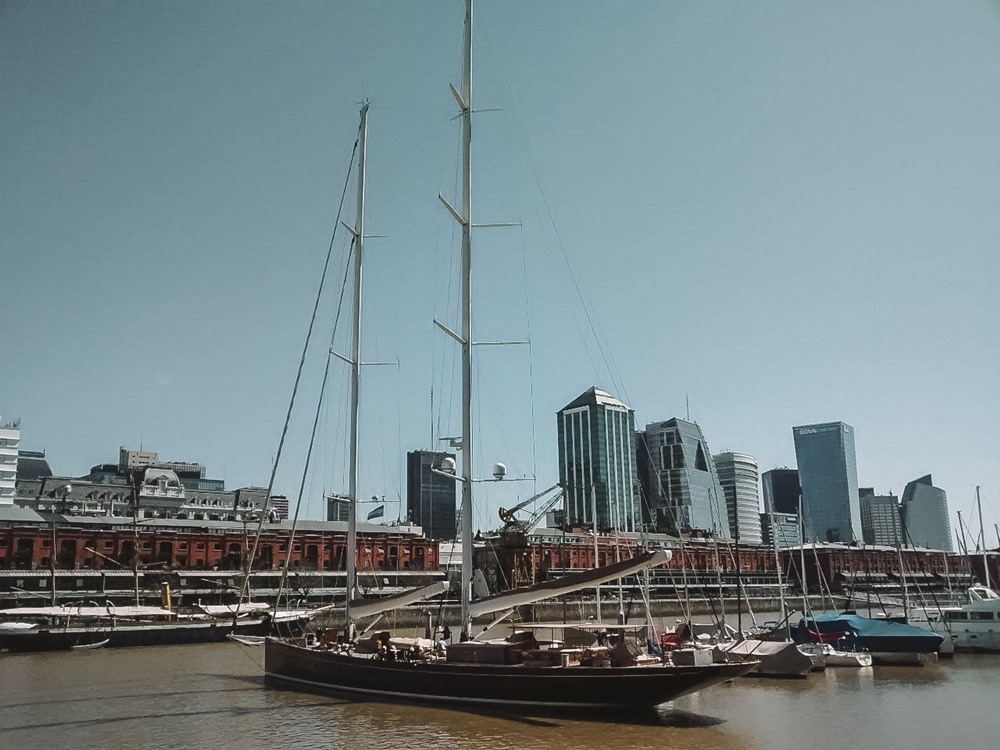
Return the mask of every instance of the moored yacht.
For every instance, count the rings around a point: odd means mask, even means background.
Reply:
[[[458,332],[437,324],[462,346],[462,398],[461,475],[451,460],[437,469],[461,484],[461,620],[454,629],[459,641],[395,638],[386,630],[363,640],[354,635],[357,620],[387,608],[388,602],[369,603],[353,600],[356,546],[351,537],[357,507],[357,421],[360,350],[360,290],[363,229],[366,105],[362,110],[357,224],[352,231],[355,238],[355,324],[353,348],[352,429],[350,511],[347,569],[348,587],[343,630],[325,630],[318,639],[268,638],[265,647],[265,675],[270,683],[352,695],[421,702],[473,704],[479,706],[525,706],[534,708],[643,707],[656,705],[747,673],[760,662],[752,660],[717,663],[696,658],[651,657],[631,645],[623,625],[609,638],[578,649],[559,641],[540,642],[532,631],[516,633],[500,641],[481,641],[473,630],[474,619],[593,586],[660,565],[670,559],[667,551],[648,552],[628,560],[491,597],[473,600],[472,529],[473,501],[472,286],[472,60],[473,2],[466,0],[464,78],[461,90],[451,87],[462,118],[462,199],[458,208],[441,199],[461,227],[462,325]]]

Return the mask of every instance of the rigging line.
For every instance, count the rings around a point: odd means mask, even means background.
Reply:
[[[344,266],[345,270],[330,338],[326,361],[309,442],[305,460],[288,541],[288,549],[282,569],[282,573],[276,599],[280,601],[285,588],[292,555],[293,543],[297,529],[304,490],[307,479],[318,426],[323,405],[325,392],[331,363],[333,356],[332,352],[342,310],[347,285],[351,269],[351,262],[355,249],[357,238],[353,238],[350,247]],[[349,500],[356,503],[356,497]],[[352,592],[347,593],[349,598]]]
[[[531,442],[532,474],[535,480],[532,484],[532,491],[537,492],[537,447],[535,417],[535,402],[533,386],[533,352],[531,344],[531,324],[530,300],[528,293],[527,266],[523,226],[520,231],[521,244],[522,266],[525,294],[525,320],[528,351],[528,377],[529,399],[529,412],[531,435]]]
[[[447,408],[444,420],[447,430],[451,433],[451,411],[453,403],[453,388],[445,388],[446,364],[450,355],[451,365],[451,374],[450,383],[454,383],[457,358],[449,353],[451,349],[447,347],[440,349],[440,366],[438,366],[437,337],[437,327],[431,322],[432,335],[431,380],[440,384],[441,399],[438,404],[436,435],[440,438],[444,433],[442,426],[442,416]],[[452,301],[456,274],[455,267],[456,254],[454,250],[456,242],[457,223],[449,220],[448,225],[450,236],[447,256],[448,266],[444,296],[445,303],[442,318],[451,311],[452,304],[457,308],[459,304],[457,297]],[[453,140],[455,151],[453,162],[452,177],[449,191],[455,191],[459,185],[460,144],[461,138]],[[439,211],[436,225],[437,253],[441,253],[441,224],[444,214]],[[432,423],[431,448],[436,444],[433,426],[434,414],[431,414]],[[439,194],[445,194],[443,179],[439,185]],[[436,293],[434,299],[439,299]]]
[[[620,388],[620,380],[616,381],[615,374],[618,368],[612,366],[613,357],[606,350],[610,346],[605,344],[598,332],[598,327],[595,322],[582,287],[571,263],[551,207],[542,186],[538,168],[533,156],[534,150],[530,133],[525,122],[523,129],[525,146],[528,163],[531,167],[531,173],[545,209],[548,219],[556,238],[556,243],[562,256],[575,290],[579,299],[599,352],[610,377]],[[519,103],[512,87],[508,85],[506,88],[513,103],[513,109],[519,110]],[[509,84],[509,75],[502,60],[498,57],[498,68]]]
[[[444,566],[446,573],[446,578],[450,583],[455,582],[455,569],[453,564],[455,555],[455,545],[453,542],[449,549],[447,560]],[[438,610],[438,619],[439,623],[443,619],[446,602],[446,597],[442,596],[439,601]],[[461,528],[462,519],[461,516],[461,508],[460,505],[456,515],[456,527]],[[459,587],[461,586],[460,579],[457,583]],[[439,568],[441,563],[440,557],[439,558]],[[439,548],[439,555],[440,555],[440,546]]]
[[[345,181],[320,279],[314,304],[294,382],[292,391],[276,454],[272,466],[267,488],[265,503],[269,504],[292,413],[321,299],[346,196],[361,135],[354,142]],[[240,608],[248,592],[249,587],[250,571],[254,562],[267,513],[263,511],[260,516],[252,550],[247,562],[246,570],[237,605],[234,611],[234,620],[239,614]]]

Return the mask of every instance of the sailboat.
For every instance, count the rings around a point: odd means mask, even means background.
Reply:
[[[759,662],[681,664],[676,660],[638,656],[626,646],[623,626],[616,627],[609,646],[590,649],[565,649],[560,642],[539,643],[530,629],[498,641],[475,641],[472,621],[477,617],[514,608],[640,572],[669,560],[669,553],[661,550],[559,579],[473,601],[472,520],[473,467],[471,246],[472,242],[472,57],[473,1],[466,0],[463,88],[451,90],[461,109],[463,141],[462,202],[460,210],[440,198],[462,229],[462,328],[459,333],[437,324],[461,344],[463,413],[461,444],[462,472],[459,477],[451,460],[439,469],[461,483],[461,617],[459,642],[393,638],[389,632],[377,633],[366,640],[355,637],[354,624],[358,618],[386,609],[392,602],[361,603],[353,600],[356,546],[357,408],[360,329],[355,327],[354,352],[352,472],[348,549],[348,591],[343,632],[318,639],[268,638],[265,644],[265,676],[269,684],[395,700],[498,707],[565,708],[609,707],[630,708],[653,706],[739,676],[753,669]],[[357,244],[355,263],[360,264],[363,238],[364,168],[359,171],[359,215],[354,233]],[[359,303],[360,265],[356,265],[355,304]],[[366,110],[362,110],[362,145]]]

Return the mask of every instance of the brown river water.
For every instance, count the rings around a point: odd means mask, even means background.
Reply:
[[[263,686],[263,649],[229,644],[140,648],[22,655],[0,654],[0,750],[197,748],[201,750],[399,749],[418,750],[530,748],[560,750],[576,748],[637,748],[711,750],[772,750],[820,748],[905,748],[909,750],[994,750],[1000,743],[1000,656],[961,655],[930,668],[834,669],[795,681],[742,678],[636,716],[548,717],[343,700]]]

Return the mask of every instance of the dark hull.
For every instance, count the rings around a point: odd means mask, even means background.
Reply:
[[[269,683],[312,690],[411,702],[447,703],[501,706],[529,706],[547,708],[634,708],[654,706],[744,674],[756,666],[758,662],[679,667],[659,665],[634,667],[532,667],[521,665],[471,664],[440,661],[391,662],[312,649],[287,640],[268,638],[265,647],[265,674]]]
[[[0,649],[12,652],[31,652],[65,650],[87,646],[107,640],[105,647],[123,647],[205,643],[225,641],[230,633],[245,635],[267,635],[270,631],[270,620],[255,620],[239,623],[234,629],[233,622],[174,622],[108,626],[59,628],[52,627],[26,631],[0,632]]]

